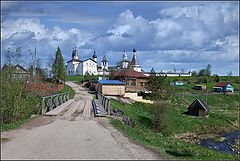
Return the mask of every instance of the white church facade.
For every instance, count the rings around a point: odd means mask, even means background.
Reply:
[[[106,59],[106,54],[104,51],[104,55],[100,65],[97,62],[97,56],[95,50],[92,58],[89,58],[83,61],[79,59],[78,58],[77,49],[75,48],[77,47],[73,48],[72,57],[72,59],[67,62],[66,71],[68,76],[69,75],[85,75],[87,72],[92,75],[103,75],[103,71],[105,70],[105,74],[108,75],[110,71],[109,72],[110,69],[108,68],[111,68],[115,70],[120,70],[128,68],[131,68],[139,72],[143,72],[142,68],[141,67],[138,62],[136,55],[136,51],[137,50],[133,49],[133,53],[132,62],[128,61],[127,54],[125,50],[124,49],[123,60],[117,63],[117,66],[113,66],[109,67],[108,64],[107,57]]]
[[[126,50],[124,50],[123,59],[123,60],[117,63],[117,69],[119,70],[129,68],[131,68],[138,72],[143,72],[143,70],[141,66],[139,65],[136,55],[136,49],[133,49],[133,56],[131,61],[132,62],[128,61]]]
[[[97,56],[95,50],[92,57],[82,61],[83,60],[78,59],[78,56],[76,46],[73,50],[72,55],[72,59],[67,62],[66,71],[68,76],[69,75],[85,75],[87,72],[92,75],[103,75],[105,70],[105,75],[109,75],[111,69],[115,70],[113,71],[118,71],[123,69],[130,68],[138,72],[140,72],[147,76],[150,76],[150,72],[145,72],[139,64],[137,58],[135,49],[133,49],[133,54],[131,62],[130,60],[129,62],[127,54],[125,50],[122,56],[122,60],[118,62],[116,66],[109,66],[108,63],[105,51],[104,54],[103,58],[100,65],[97,61]],[[184,73],[167,73],[161,72],[163,73],[158,73],[158,75],[169,76],[192,76],[192,72]]]
[[[93,57],[94,58],[90,58],[83,61],[79,59],[78,60],[77,49],[75,48],[74,47],[72,55],[72,59],[71,60],[67,62],[67,68],[66,66],[67,75],[85,75],[87,72],[92,75],[96,75],[98,74],[98,70],[97,57],[95,51]]]

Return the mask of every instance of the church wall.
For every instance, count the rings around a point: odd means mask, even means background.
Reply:
[[[90,59],[88,60],[83,62],[83,74],[84,76],[87,71],[89,72],[89,74],[97,75],[98,74],[97,69],[97,63],[93,61]]]

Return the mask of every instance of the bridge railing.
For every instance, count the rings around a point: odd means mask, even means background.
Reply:
[[[41,97],[42,99],[41,110],[42,108],[42,115],[43,115],[47,112],[52,110],[58,106],[64,103],[69,100],[69,92],[64,92],[66,93],[61,93],[49,96]]]
[[[110,114],[110,99],[104,95],[98,92],[97,94],[97,98],[99,102],[101,102],[102,105],[105,110],[105,112],[106,110],[109,116]]]

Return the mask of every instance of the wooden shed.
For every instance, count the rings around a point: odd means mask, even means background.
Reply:
[[[98,92],[104,95],[121,96],[125,95],[125,83],[122,82],[118,80],[98,80]]]
[[[201,99],[196,99],[188,108],[188,112],[186,113],[193,116],[206,117],[208,114],[209,116],[209,113],[210,107]]]
[[[195,85],[194,89],[199,90],[207,91],[206,90],[206,85]]]

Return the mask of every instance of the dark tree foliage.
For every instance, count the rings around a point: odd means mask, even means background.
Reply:
[[[219,77],[216,73],[214,76],[214,80],[215,82],[219,82]]]
[[[161,99],[168,100],[166,99],[171,99],[174,94],[174,91],[172,86],[170,86],[170,85],[166,78],[168,77],[164,76],[157,76],[153,74],[155,73],[151,73],[151,75],[148,81],[147,89],[152,92],[151,94],[152,98],[157,100]]]
[[[195,71],[193,71],[192,74],[192,76],[197,76],[197,72]]]
[[[66,74],[64,65],[64,61],[62,56],[60,48],[58,47],[56,54],[55,59],[53,66],[53,78],[64,80],[65,80]]]
[[[212,68],[210,64],[208,64],[206,68],[207,69],[201,69],[198,74],[198,76],[211,76],[211,68]]]
[[[115,72],[113,68],[112,69],[111,67],[110,72],[108,76],[109,81],[110,80],[114,80],[115,79],[114,72]]]
[[[170,105],[167,103],[158,102],[158,103],[153,105],[150,110],[151,112],[154,116],[154,129],[159,132],[160,132],[165,136],[169,136],[171,135],[173,130],[172,129],[171,109]]]
[[[206,76],[211,76],[211,68],[212,68],[210,64],[208,64],[206,68]]]

